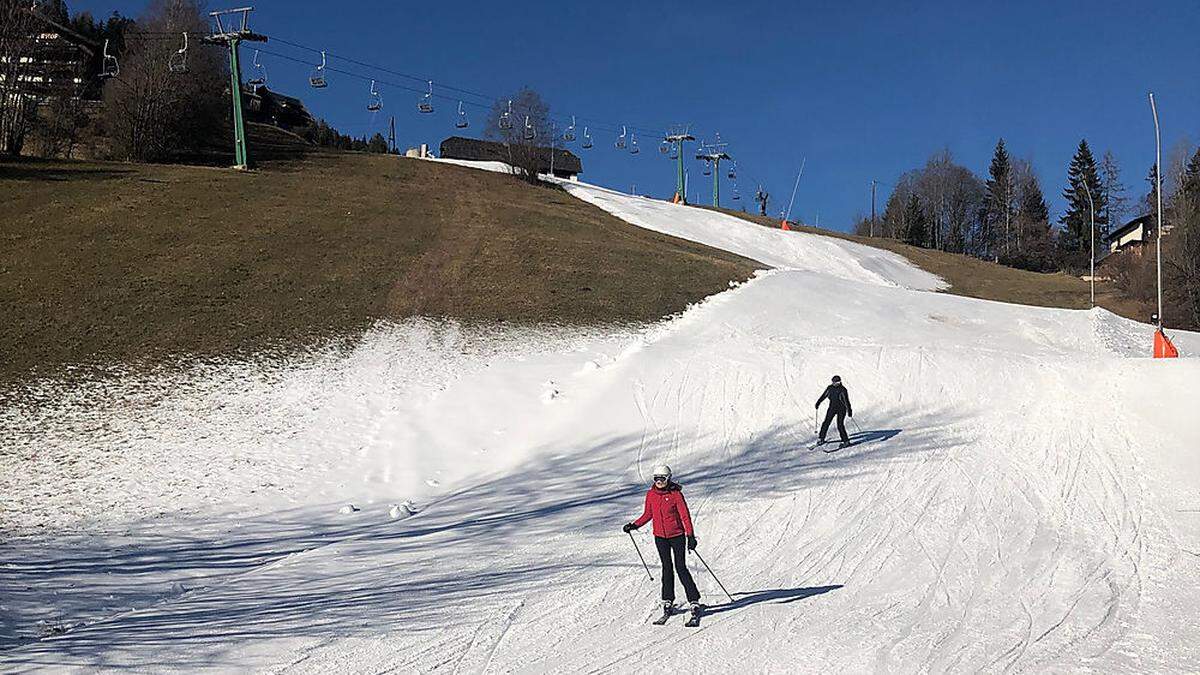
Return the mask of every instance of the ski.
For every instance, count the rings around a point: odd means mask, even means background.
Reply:
[[[664,625],[672,614],[675,614],[673,605],[672,607],[665,607],[661,616],[652,622],[655,625]]]
[[[698,605],[690,611],[689,616],[684,625],[691,628],[699,627],[700,623],[700,619],[702,612],[702,606]]]

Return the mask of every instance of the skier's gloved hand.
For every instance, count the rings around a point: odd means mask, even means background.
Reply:
[[[687,538],[687,548],[690,550],[695,550],[698,542],[696,537],[693,535],[689,535]]]
[[[628,533],[639,528],[634,523],[626,523],[623,527],[623,532]]]
[[[850,411],[848,411],[848,416],[852,418],[853,418],[853,414],[852,410]]]

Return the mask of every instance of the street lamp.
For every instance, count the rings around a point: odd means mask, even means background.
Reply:
[[[1091,193],[1085,178],[1080,181],[1088,197],[1090,216],[1090,241],[1091,249],[1090,272],[1090,297],[1091,307],[1095,308],[1095,234],[1094,211],[1094,205]]]
[[[1155,190],[1157,209],[1157,237],[1156,248],[1157,284],[1157,310],[1156,319],[1157,327],[1161,332],[1163,325],[1162,314],[1163,310],[1162,297],[1162,251],[1161,247],[1163,226],[1161,189],[1162,185],[1161,164],[1161,139],[1157,112],[1153,91],[1148,94],[1154,120],[1156,145],[1155,182]]]

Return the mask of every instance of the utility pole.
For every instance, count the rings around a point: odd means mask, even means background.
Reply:
[[[877,181],[872,178],[871,185],[871,210],[870,233],[870,237],[875,237],[876,213],[876,191]]]
[[[389,145],[389,150],[394,153],[396,152],[395,118],[393,114],[390,119],[388,143]]]
[[[1091,191],[1084,177],[1080,182],[1083,186],[1089,201],[1090,223],[1090,248],[1091,252],[1090,271],[1090,306],[1095,308],[1095,233],[1094,204]]]
[[[241,90],[241,77],[238,47],[241,41],[266,42],[267,36],[251,32],[248,23],[249,12],[253,11],[253,7],[239,8],[209,12],[215,22],[214,33],[202,39],[205,44],[222,44],[228,47],[231,77],[230,82],[233,113],[235,152],[235,169],[248,170],[250,165],[243,116]],[[233,15],[240,15],[240,26],[238,19]],[[226,17],[227,25],[221,20]]]
[[[713,206],[719,207],[719,195],[720,161],[725,160],[732,161],[732,157],[723,150],[727,144],[720,142],[719,134],[716,134],[716,142],[697,152],[696,159],[710,162],[712,166],[713,182]]]
[[[686,191],[684,161],[684,142],[689,141],[694,141],[695,137],[691,135],[686,128],[677,129],[663,137],[663,141],[669,145],[677,161],[677,172],[676,199],[680,204],[686,204]]]
[[[1161,331],[1163,326],[1162,282],[1162,256],[1161,252],[1162,230],[1163,226],[1161,188],[1162,182],[1161,159],[1161,141],[1157,111],[1153,92],[1149,92],[1149,98],[1155,125],[1156,151],[1155,176],[1155,189],[1157,208],[1157,248],[1156,252],[1157,264],[1157,305],[1158,311],[1156,315],[1158,329]]]

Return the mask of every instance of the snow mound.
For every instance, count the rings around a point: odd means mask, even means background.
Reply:
[[[924,290],[938,290],[948,287],[944,280],[919,268],[898,254],[840,239],[764,227],[740,218],[719,212],[642,197],[637,197],[585,183],[559,180],[559,184],[569,193],[639,227],[725,250],[779,269],[819,272],[847,280]]]

